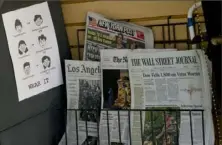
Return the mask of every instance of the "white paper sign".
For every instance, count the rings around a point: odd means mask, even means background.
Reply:
[[[2,15],[5,29],[7,37],[9,49],[12,60],[15,76],[19,101],[26,99],[45,91],[63,84],[59,52],[57,41],[53,24],[47,1],[43,3],[39,4],[9,12]]]

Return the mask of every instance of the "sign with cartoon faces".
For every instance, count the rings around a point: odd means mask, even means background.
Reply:
[[[18,96],[18,100],[21,101],[53,88],[63,84],[61,66],[58,46],[54,28],[50,12],[48,6],[48,2],[38,4],[34,5],[24,8],[9,12],[2,15],[7,38],[8,42],[9,51],[12,59],[15,77],[17,88]]]

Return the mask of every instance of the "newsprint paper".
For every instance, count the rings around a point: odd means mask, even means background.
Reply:
[[[79,61],[69,60],[65,60],[66,70],[66,74],[67,96],[67,109],[79,109],[76,117],[76,111],[67,111],[67,135],[68,145],[77,145],[77,133],[78,131],[78,137],[79,145],[87,145],[85,144],[93,145],[96,143],[98,135],[98,128],[99,118],[100,112],[95,110],[97,109],[98,111],[101,107],[101,100],[100,102],[101,96],[100,86],[101,80],[100,82],[101,75],[100,62]],[[81,109],[94,109],[94,110],[86,110],[82,111]],[[77,132],[76,129],[76,124],[79,127]],[[87,125],[87,131],[85,130]]]
[[[88,12],[86,20],[86,30],[84,48],[84,60],[100,61],[100,49],[124,49],[150,48],[154,48],[154,41],[152,29],[125,22],[119,22],[108,19],[101,15],[92,12]]]
[[[128,119],[128,112],[123,109],[130,109],[131,101],[131,95],[129,79],[128,72],[128,63],[127,59],[128,49],[104,49],[99,52],[101,52],[101,60],[102,92],[102,98],[101,100],[103,109],[112,110],[115,110],[110,112],[102,111],[101,110],[100,129],[100,144],[105,145],[109,145],[108,140],[109,142],[108,135],[110,138],[110,143],[113,144],[121,142],[123,143],[127,143],[128,137],[127,132],[126,134]],[[108,126],[110,131],[108,133]],[[116,111],[120,109],[122,111]],[[110,126],[106,125],[109,123]]]
[[[100,144],[104,145],[108,144],[109,139],[111,144],[117,144],[121,142],[123,144],[127,144],[129,139],[129,120],[130,112],[126,111],[127,109],[131,109],[131,96],[130,83],[128,71],[128,59],[127,57],[129,52],[134,52],[147,53],[159,51],[169,51],[164,49],[137,49],[133,50],[125,49],[100,49],[101,57],[101,66],[102,96],[101,103],[102,101],[102,108],[105,110],[114,110],[112,111],[101,111],[100,128]],[[172,51],[176,49],[168,49]],[[109,132],[108,130],[109,127]]]
[[[132,113],[131,121],[132,121],[131,129],[133,130],[132,135],[132,145],[142,145],[140,144],[148,145],[152,144],[161,145],[171,144],[172,145],[204,145],[203,141],[205,136],[205,145],[213,145],[214,141],[214,135],[211,108],[211,98],[209,80],[205,56],[201,50],[192,50],[188,51],[175,51],[167,52],[145,53],[129,53],[128,57],[129,77],[130,75],[131,92],[132,102],[131,107],[138,109],[162,109],[163,111],[148,111],[142,114],[143,125],[139,124],[140,116],[139,112]],[[178,112],[174,111],[165,111],[164,110],[170,110],[183,109],[204,109],[204,113],[200,111],[191,112],[187,111]],[[204,122],[202,122],[202,115],[204,114]],[[143,131],[143,135],[141,135],[141,128]],[[177,135],[180,138],[177,140]],[[205,129],[203,132],[203,125]]]

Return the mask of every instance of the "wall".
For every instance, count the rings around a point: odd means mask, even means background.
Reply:
[[[76,0],[72,1],[62,1],[62,6],[66,28],[70,44],[72,46],[71,50],[73,59],[78,59],[77,42],[77,29],[83,29],[86,15],[88,11],[93,11],[104,15],[110,18],[115,19],[131,19],[132,22],[143,25],[160,24],[167,23],[168,16],[172,16],[170,22],[186,22],[187,13],[189,8],[193,5],[195,1],[99,1],[79,3],[81,1]],[[187,39],[186,25],[176,26],[176,35],[177,39]],[[155,40],[163,40],[162,33],[161,34],[162,29],[161,27],[157,28],[153,28],[155,35]],[[82,31],[78,34],[80,34],[80,44],[84,45],[84,32]],[[177,48],[183,49],[187,48],[185,44],[177,44]],[[173,47],[173,45],[168,45],[165,47]],[[155,47],[163,47],[161,44]],[[166,26],[165,31],[168,32],[167,28]],[[168,35],[166,35],[166,39],[168,39]],[[81,55],[83,49],[81,47]]]

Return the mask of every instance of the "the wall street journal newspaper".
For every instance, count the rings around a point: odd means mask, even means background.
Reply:
[[[151,29],[133,24],[128,23],[124,22],[119,22],[108,19],[101,15],[92,12],[88,12],[86,20],[86,30],[84,48],[84,60],[100,61],[100,49],[110,49],[114,48],[117,49],[122,49],[126,48],[130,49],[143,48],[154,48],[154,42],[153,33]]]
[[[100,130],[100,144],[104,145],[109,144],[108,141],[112,144],[119,143],[127,143],[128,139],[128,135],[127,131],[128,127],[128,111],[123,111],[131,108],[131,95],[129,78],[128,73],[128,61],[127,56],[129,49],[119,49],[121,50],[113,49],[104,49],[100,50],[101,54],[101,61],[102,93],[102,109],[113,110],[115,111],[101,111]],[[109,126],[109,132],[107,131]],[[108,127],[107,120],[109,124]],[[107,138],[110,136],[110,139]]]
[[[100,102],[101,96],[100,83],[101,75],[100,62],[79,61],[69,60],[65,60],[66,72],[67,99],[67,109],[79,109],[79,112],[73,111],[67,111],[67,135],[68,145],[77,145],[77,138],[78,136],[79,145],[84,145],[88,143],[90,145],[94,145],[97,140],[98,134],[98,125],[100,116],[99,111],[95,110],[101,108],[101,100]],[[83,109],[89,109],[87,110],[81,110]]]
[[[169,52],[143,53],[136,53],[130,52],[128,56],[128,62],[130,81],[131,86],[132,108],[141,109],[149,108],[150,109],[159,109],[162,111],[149,111],[142,115],[143,125],[142,124],[143,134],[135,130],[141,130],[141,126],[138,122],[139,113],[132,113],[132,125],[131,127],[133,131],[132,136],[132,143],[135,145],[141,145],[142,142],[147,145],[152,144],[160,145],[164,144],[179,145],[188,145],[192,144],[197,145],[203,145],[204,139],[206,145],[213,145],[214,139],[211,109],[211,98],[209,80],[206,62],[204,54],[201,50],[191,50],[189,51],[173,51]],[[184,111],[180,112],[176,111],[167,111],[170,110],[177,110],[180,109],[204,109],[204,113],[202,115],[202,111]],[[152,127],[156,128],[154,132],[150,129]],[[203,130],[203,125],[205,129],[205,134]],[[204,122],[202,121],[202,117],[204,117]]]

